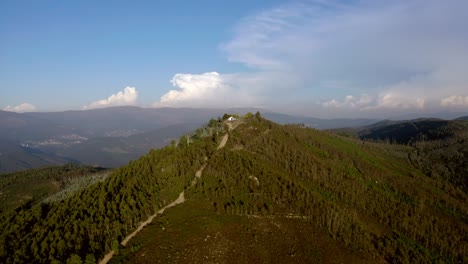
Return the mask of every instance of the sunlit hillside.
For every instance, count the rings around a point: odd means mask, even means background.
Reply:
[[[345,262],[467,262],[468,245],[464,235],[468,232],[467,218],[466,193],[451,182],[441,178],[430,177],[413,165],[407,157],[414,149],[410,146],[366,142],[308,128],[298,125],[279,125],[255,115],[249,115],[230,121],[213,119],[205,126],[162,149],[151,151],[146,155],[113,172],[104,179],[76,192],[64,199],[49,199],[28,207],[20,207],[13,211],[5,211],[1,216],[2,229],[0,250],[2,262],[62,262],[80,259],[93,262],[107,256],[111,262],[160,263],[190,263],[208,261],[219,263],[235,263],[253,260],[257,262],[331,262],[338,260]],[[145,226],[140,224],[151,216],[152,222]],[[175,206],[158,213],[166,205]],[[131,235],[140,226],[144,228]]]

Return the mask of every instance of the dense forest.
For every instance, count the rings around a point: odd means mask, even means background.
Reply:
[[[131,260],[144,245],[137,241],[125,248],[119,245],[123,238],[137,227],[139,223],[173,200],[184,188],[188,206],[198,203],[208,212],[203,218],[244,219],[259,222],[276,219],[287,224],[288,219],[301,222],[297,226],[308,226],[322,230],[347,250],[368,256],[375,261],[385,260],[392,263],[423,262],[441,262],[466,263],[468,254],[468,211],[466,190],[456,183],[460,179],[431,176],[431,163],[416,163],[423,156],[411,154],[418,150],[413,146],[380,142],[369,142],[295,125],[280,126],[257,115],[250,114],[236,120],[237,128],[229,131],[229,139],[225,148],[215,150],[225,130],[221,119],[212,121],[191,135],[184,136],[167,147],[151,152],[64,199],[47,200],[28,207],[22,206],[1,213],[0,262],[37,263],[94,263],[111,249],[122,252],[118,262]],[[202,212],[185,210],[183,224]],[[190,186],[196,171],[204,166],[203,175],[195,185]],[[461,155],[458,162],[462,165],[466,163],[466,157]],[[465,179],[467,175],[461,170],[460,178]],[[293,236],[290,241],[302,241]],[[202,246],[193,242],[194,247]]]
[[[177,197],[178,193],[190,184],[195,172],[205,159],[216,147],[216,134],[219,128],[218,122],[212,121],[213,127],[198,130],[192,137],[183,136],[179,142],[158,150],[152,150],[146,155],[114,171],[102,181],[98,181],[87,188],[76,193],[68,198],[57,201],[42,202],[30,207],[21,206],[14,210],[6,211],[0,215],[0,228],[2,232],[0,236],[0,263],[62,263],[79,260],[94,263],[108,251],[118,246],[123,237],[137,227],[140,222]],[[35,178],[39,170],[20,172],[30,179]],[[215,137],[199,137],[200,133],[206,133],[211,131]],[[4,182],[13,177],[7,175]]]

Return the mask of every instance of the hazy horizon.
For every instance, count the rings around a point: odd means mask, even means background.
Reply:
[[[308,1],[252,1],[220,2],[214,1],[192,2],[171,1],[166,3],[144,2],[135,3],[117,2],[32,2],[4,1],[0,3],[3,13],[0,19],[0,77],[3,81],[0,102],[0,109],[13,112],[82,110],[116,106],[214,108],[251,107],[289,114],[326,118],[383,118],[403,116],[429,116],[434,113],[468,113],[468,31],[468,22],[465,18],[468,2],[459,0],[442,1],[325,1]]]
[[[256,112],[258,111],[265,114],[272,114],[275,116],[280,115],[286,115],[292,118],[315,118],[327,120],[328,119],[353,119],[384,120],[409,120],[423,118],[437,118],[450,120],[461,117],[467,116],[468,112],[464,111],[425,112],[409,112],[401,114],[390,113],[388,114],[363,116],[345,115],[337,115],[333,116],[316,114],[312,113],[291,112],[271,109],[267,108],[245,107],[205,107],[207,108],[199,107],[192,107],[188,106],[184,107],[173,107],[169,106],[151,107],[147,107],[131,105],[125,106],[113,106],[89,109],[73,109],[49,111],[41,111],[33,110],[35,111],[15,112],[20,114],[27,113],[54,113],[80,111],[102,110],[109,109],[126,107],[144,109],[183,109],[206,110],[220,111],[220,113],[232,113],[243,114],[249,112]],[[0,110],[1,111],[14,112],[16,111]]]

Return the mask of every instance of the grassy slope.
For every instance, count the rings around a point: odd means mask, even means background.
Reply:
[[[426,176],[410,164],[405,158],[412,149],[404,146],[391,146],[372,143],[366,143],[296,126],[280,126],[264,120],[258,121],[252,119],[232,132],[227,147],[217,153],[209,160],[201,181],[192,189],[187,192],[188,203],[169,212],[131,242],[114,261],[129,260],[138,264],[145,260],[168,262],[202,262],[207,258],[213,262],[231,263],[253,258],[259,262],[270,262],[277,259],[292,262],[298,255],[297,262],[312,261],[330,262],[343,256],[353,256],[349,261],[363,262],[367,257],[377,261],[384,259],[391,262],[434,262],[445,261],[454,262],[467,262],[468,246],[464,234],[468,232],[466,194],[454,187],[439,188],[443,183]],[[312,239],[301,234],[301,230],[318,235]],[[208,242],[214,236],[217,242]]]

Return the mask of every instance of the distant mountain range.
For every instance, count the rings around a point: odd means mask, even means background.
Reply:
[[[78,111],[52,112],[47,113],[37,112],[20,114],[12,112],[0,111],[0,141],[1,145],[0,154],[0,172],[7,172],[47,165],[54,165],[72,162],[109,167],[116,167],[126,164],[129,160],[136,159],[153,148],[158,148],[164,145],[186,133],[190,132],[211,118],[221,115],[223,111],[210,109],[164,108],[114,107],[94,110]]]
[[[0,111],[0,172],[9,172],[24,169],[73,162],[106,167],[116,167],[124,165],[129,161],[136,159],[147,152],[152,148],[158,148],[167,144],[172,140],[191,132],[211,118],[217,118],[227,112],[241,114],[260,111],[267,118],[280,124],[299,123],[318,129],[331,129],[345,127],[356,128],[370,125],[380,121],[376,119],[323,119],[310,117],[289,115],[255,108],[209,109],[175,108],[145,108],[126,106],[79,111],[19,113]]]
[[[379,119],[349,119],[345,118],[327,119],[323,119],[311,117],[300,116],[296,116],[278,113],[272,112],[263,113],[263,116],[268,119],[280,124],[303,124],[309,127],[319,129],[330,129],[346,127],[357,127],[369,125],[379,121]]]
[[[0,137],[6,137],[15,140],[42,139],[54,137],[58,137],[69,134],[76,134],[88,138],[114,136],[126,136],[146,132],[168,126],[177,124],[188,123],[202,123],[211,117],[221,114],[219,110],[209,109],[167,108],[112,107],[108,108],[79,111],[51,112],[35,112],[19,114],[10,112],[0,111],[0,121],[3,125],[0,129]]]

